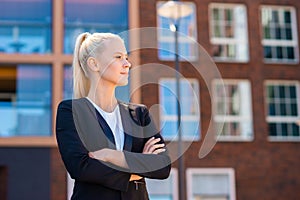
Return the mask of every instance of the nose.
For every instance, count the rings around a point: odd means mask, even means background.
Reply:
[[[126,68],[131,68],[131,63],[126,59],[124,59],[124,62],[123,67]]]

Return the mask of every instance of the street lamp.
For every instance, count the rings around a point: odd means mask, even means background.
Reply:
[[[177,117],[178,139],[178,150],[179,158],[178,156],[179,186],[179,199],[181,200],[185,199],[184,188],[184,164],[182,150],[182,132],[180,124],[181,124],[181,120],[180,97],[180,80],[179,75],[180,71],[179,64],[179,57],[178,52],[179,54],[178,41],[178,30],[180,22],[180,18],[188,16],[192,14],[193,10],[190,6],[184,3],[177,1],[168,1],[160,6],[157,11],[159,16],[160,16],[171,19],[170,28],[171,31],[174,32],[175,42],[175,61],[176,79],[176,83],[177,105],[176,104],[177,110]]]

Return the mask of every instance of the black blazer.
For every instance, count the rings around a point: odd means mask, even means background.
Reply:
[[[148,139],[152,136],[161,138],[161,142],[165,142],[155,127],[153,120],[152,120],[146,107],[142,105],[130,104],[119,102],[120,113],[125,134],[124,150],[123,151],[130,170],[124,169],[89,157],[88,152],[98,150],[104,148],[110,148],[115,149],[115,145],[109,138],[114,137],[103,131],[100,125],[97,115],[99,114],[92,104],[85,98],[69,100],[62,101],[58,106],[56,122],[56,136],[60,153],[65,166],[71,177],[76,180],[73,190],[72,200],[98,200],[102,199],[107,200],[120,200],[118,199],[139,200],[148,199],[148,195],[144,178],[136,183],[128,181],[132,173],[144,177],[158,179],[164,179],[169,176],[171,165],[170,157],[168,155],[167,151],[158,155],[150,154],[142,154],[144,145]]]

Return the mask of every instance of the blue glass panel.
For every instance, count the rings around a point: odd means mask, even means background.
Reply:
[[[15,88],[8,93],[7,99],[0,98],[0,108],[1,112],[0,119],[0,137],[21,136],[51,136],[51,66],[31,65],[19,65],[16,67]]]
[[[106,32],[119,33],[128,29],[128,0],[89,0],[85,1],[75,0],[65,0],[65,15],[64,19],[65,27],[64,50],[65,53],[71,53],[73,52],[75,40],[78,35],[83,32],[88,32],[92,33],[97,32]],[[123,38],[126,40],[128,38]]]
[[[52,15],[51,0],[38,0],[34,1],[16,0],[0,0],[1,9],[0,16],[0,52],[11,53],[51,53],[52,49],[51,45],[52,41],[51,42]]]
[[[73,96],[73,87],[72,80],[73,74],[72,67],[68,65],[64,67],[64,77],[63,94],[63,98],[66,99],[71,99]]]
[[[150,194],[149,196],[150,200],[172,200],[173,199],[171,195],[152,195]]]

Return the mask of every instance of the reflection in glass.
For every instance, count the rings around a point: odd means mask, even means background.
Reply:
[[[198,85],[198,81],[195,79],[181,79],[180,82],[180,97],[181,121],[181,128],[183,135],[183,139],[187,140],[200,139],[199,135],[200,127],[199,129],[200,118],[200,114],[198,98],[199,90]],[[160,96],[161,114],[160,125],[163,135],[167,140],[171,140],[176,139],[178,133],[177,122],[177,103],[178,99],[176,93],[176,84],[175,79],[169,79],[165,78],[160,80],[159,84],[160,88]]]
[[[64,53],[71,54],[73,51],[76,38],[80,33],[87,32],[93,33],[96,32],[106,32],[119,33],[124,31],[128,29],[128,0],[99,1],[93,0],[87,1],[69,0],[65,0],[65,14],[64,18],[65,28],[64,49]],[[128,39],[124,38],[126,40]]]
[[[0,137],[23,136],[51,136],[51,70],[50,66],[32,65],[17,65],[19,66],[0,67],[1,80],[0,97],[0,108],[1,112],[0,119]]]
[[[0,52],[11,53],[51,53],[51,39],[52,17],[51,0],[28,1],[22,0],[16,0],[12,1],[4,0],[0,0],[1,9],[0,16]]]

